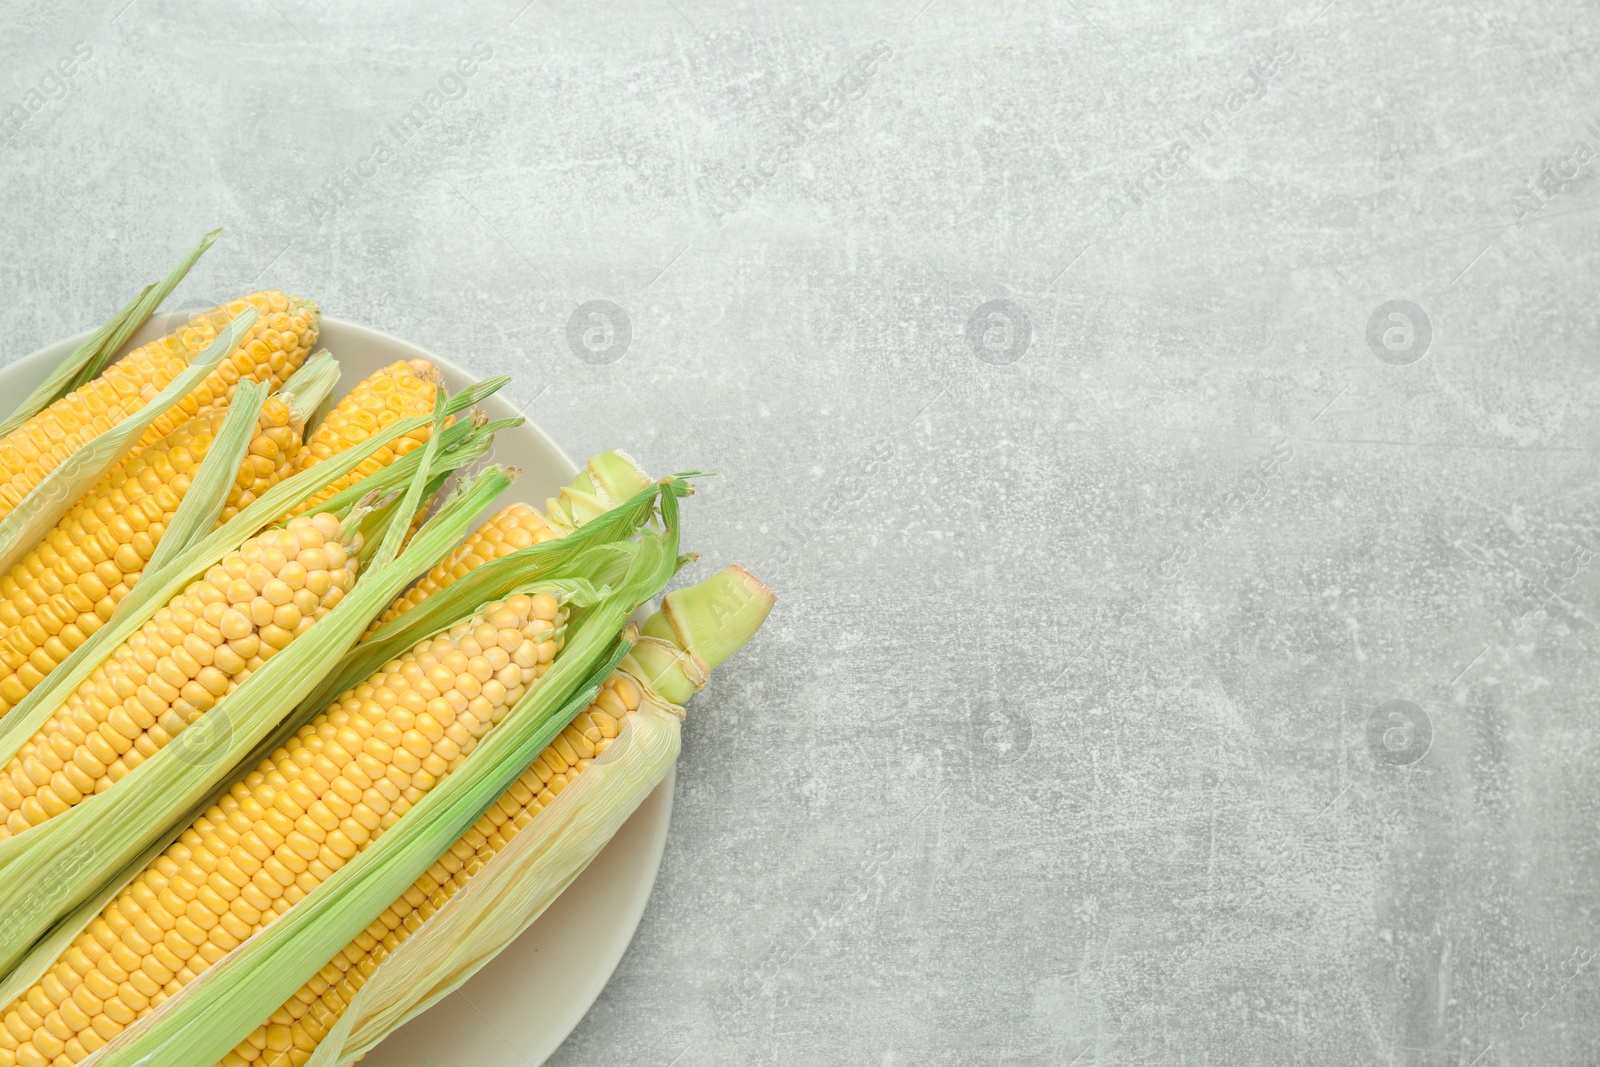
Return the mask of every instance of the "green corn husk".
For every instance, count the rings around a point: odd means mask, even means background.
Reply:
[[[561,513],[563,521],[551,527],[564,536],[519,550],[479,567],[446,590],[438,593],[374,631],[315,692],[312,698],[326,701],[418,641],[448,627],[493,596],[486,591],[506,585],[510,575],[523,582],[535,581],[593,546],[630,538],[655,516],[657,495],[666,490],[681,498],[693,490],[679,475],[654,484],[627,455],[616,450],[592,457],[585,469],[547,503],[546,518]],[[591,493],[596,468],[609,469],[607,496],[603,500]],[[630,467],[626,473],[613,461],[620,456]],[[624,489],[627,495],[617,500],[612,494]],[[585,502],[574,506],[574,496]]]
[[[298,370],[281,386],[276,394],[288,404],[294,419],[304,426],[309,426],[311,417],[337,384],[341,375],[340,365],[328,349],[321,349],[306,359]]]
[[[434,473],[424,488],[422,496],[423,501],[434,499],[453,478],[462,478],[489,450],[498,431],[521,422],[513,419],[485,422],[475,414],[473,421],[449,427],[441,435],[441,447],[431,466]],[[342,492],[328,502],[343,501],[332,510],[336,515],[351,506],[350,500],[367,501],[373,507],[363,521],[363,526],[386,524],[404,509],[403,497],[388,486],[403,475],[414,473],[415,465],[406,462],[414,457],[421,459],[419,451],[415,450],[399,461]],[[366,566],[378,542],[369,539],[356,555],[362,566]],[[327,503],[308,512],[314,514],[330,509]],[[350,490],[361,490],[358,495]]]
[[[170,743],[104,793],[89,798],[52,819],[0,844],[5,923],[0,924],[0,961],[9,972],[36,939],[137,857],[169,828],[173,816],[188,811],[229,775],[238,762],[363,630],[369,618],[418,570],[423,570],[445,554],[462,533],[474,509],[504,489],[508,481],[500,472],[489,472],[463,496],[464,506],[442,512],[433,529],[424,528],[398,565],[370,574],[333,610],[220,701],[180,738],[200,729],[201,745]]]
[[[221,780],[334,664],[396,593],[450,550],[476,514],[511,483],[505,472],[491,468],[421,529],[397,562],[394,557],[405,523],[392,523],[372,566],[335,608],[199,719],[180,739],[200,729],[189,742],[168,745],[104,793],[89,797],[65,813],[0,842],[0,973],[10,972],[32,943],[130,861]],[[394,438],[429,423],[428,416],[398,421],[386,431],[278,484],[227,524],[181,553],[157,575],[146,574],[109,621],[0,723],[0,760],[8,760],[93,668],[186,583],[251,534]],[[467,390],[446,402],[442,396],[431,421],[483,395],[481,390]],[[408,492],[417,500],[431,471],[423,465]],[[441,435],[436,432],[422,453],[430,460],[437,455]]]
[[[155,285],[132,315],[124,321],[105,347],[82,368],[67,391],[77,388],[98,376],[114,355],[120,351],[199,259],[220,236],[223,231],[219,228],[204,235],[197,244],[162,281]]]
[[[210,968],[195,982],[85,1061],[85,1066],[210,1067],[327,962],[328,946],[346,944],[395,899],[481,816],[565,724],[589,703],[630,646],[622,631],[631,612],[666,584],[677,567],[676,496],[661,494],[663,533],[646,533],[639,541],[591,548],[553,579],[527,588],[503,587],[497,595],[536,590],[554,591],[576,608],[569,619],[567,643],[544,676],[454,770],[387,831],[282,916]]]
[[[414,450],[368,477],[345,488],[304,513],[313,514],[325,512],[340,514],[374,490],[389,490],[408,484],[421,459],[420,450]],[[443,431],[441,451],[447,456],[464,447],[476,447],[477,451],[467,455],[458,466],[463,466],[484,454],[493,435],[503,429],[520,425],[525,421],[521,417],[485,422],[477,412],[472,417],[455,423]],[[510,379],[493,379],[500,383]]]
[[[110,429],[93,438],[45,476],[0,523],[0,573],[6,573],[53,528],[70,507],[134,446],[151,423],[188,395],[227,355],[231,354],[256,320],[255,308],[248,308],[216,336],[170,384],[148,403]]]
[[[28,420],[74,389],[83,369],[109,347],[108,342],[135,313],[154,289],[155,285],[146,285],[136,297],[119,309],[112,318],[99,327],[57,365],[40,385],[17,405],[12,414],[0,423],[0,437],[8,435]]]
[[[55,925],[0,982],[0,1004],[9,1003],[42,977],[58,956],[113,897],[121,886],[136,875],[168,846],[181,832],[229,787],[226,780],[191,808],[167,832],[105,884],[100,891]],[[325,350],[312,357],[280,390],[300,418],[306,409],[314,409],[337,380],[339,367]],[[179,737],[176,744],[182,745],[199,733],[213,740],[219,731],[211,725],[215,720],[203,719]],[[241,383],[241,394],[235,396],[234,405],[240,402],[246,383]],[[253,766],[257,760],[253,755],[243,766]],[[203,741],[200,746],[189,745],[191,750],[207,747]],[[380,536],[383,528],[373,528]]]
[[[471,613],[461,605],[475,605],[494,599],[496,589],[537,582],[578,555],[595,547],[624,540],[649,522],[659,505],[665,512],[667,496],[672,497],[675,514],[676,499],[689,495],[693,489],[677,475],[641,489],[622,503],[600,513],[563,537],[517,550],[478,567],[445,590],[381,626],[355,652],[362,660],[343,667],[316,692],[331,697],[394,655]]]
[[[145,287],[139,294],[62,361],[51,373],[0,425],[0,437],[7,435],[48,406],[99,375],[105,366],[135,332],[142,326],[222,232],[220,228],[205,234],[198,244],[159,282]]]
[[[128,881],[135,877],[197,818],[223,795],[232,784],[229,780],[221,783],[207,797],[196,804],[161,838],[108,882],[101,891],[56,925],[0,983],[0,1008],[24,993],[47,972],[62,952]],[[237,763],[240,768],[254,768],[326,704],[326,700],[313,705],[309,698],[301,704],[302,711],[287,719],[246,758]],[[654,512],[648,508],[634,523],[612,529],[612,537],[627,538]],[[467,605],[462,611],[453,613],[447,626],[472,613],[477,605]],[[591,548],[597,541],[592,534],[583,544]],[[567,553],[562,562],[569,562],[573,554]],[[657,487],[653,484],[649,489],[653,494]],[[447,590],[437,596],[448,595]]]
[[[215,439],[200,465],[146,566],[146,570],[157,571],[200,537],[215,528],[252,438],[266,398],[266,387],[250,380],[241,380]]]
[[[218,434],[180,503],[170,526],[163,532],[145,571],[155,571],[216,526],[254,433],[266,396],[265,385],[242,379],[238,385]],[[337,382],[341,370],[331,354],[325,349],[311,355],[275,394],[288,405],[292,418],[303,425]]]
[[[47,973],[73,941],[114,898],[121,888],[157,857],[215,800],[218,792],[214,791],[211,797],[188,812],[142,853],[104,884],[98,893],[88,898],[36,941],[21,960],[0,982],[0,1005],[8,1005],[25,993]]]
[[[182,550],[216,527],[258,423],[266,387],[247,379],[239,382],[211,448],[184,492],[172,521],[165,529],[153,528],[158,535],[155,551],[145,566],[144,573],[156,573]],[[303,424],[306,412],[315,409],[338,378],[338,367],[326,350],[310,358],[275,394],[287,404],[292,418]],[[90,493],[105,489],[107,475]],[[202,413],[195,418],[206,419],[211,417]]]
[[[591,457],[577,477],[555,497],[547,502],[546,519],[553,530],[563,536],[614,509],[644,489],[649,480],[638,463],[623,450],[610,450]]]
[[[644,698],[614,743],[545,809],[506,843],[480,871],[379,964],[309,1061],[307,1067],[335,1067],[365,1054],[390,1033],[456,989],[520,935],[580,875],[673,766],[679,751],[684,700],[664,698],[663,687],[679,693],[692,676],[690,694],[703,686],[708,673],[749,640],[764,621],[776,598],[744,568],[730,567],[700,583],[672,594],[645,625],[659,636],[638,640],[618,669],[640,683]]]

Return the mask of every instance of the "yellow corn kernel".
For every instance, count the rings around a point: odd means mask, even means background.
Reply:
[[[556,534],[537,511],[523,503],[515,503],[506,507],[484,522],[455,549],[414,586],[395,600],[369,628],[369,633],[419,604],[428,597],[452,584],[483,563],[498,559],[514,551],[555,538]]]

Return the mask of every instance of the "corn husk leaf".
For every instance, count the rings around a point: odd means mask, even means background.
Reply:
[[[9,417],[0,423],[0,437],[10,434],[28,420],[71,391],[81,370],[104,349],[123,323],[132,316],[155,286],[147,285],[140,293],[66,356],[36,389],[20,402]]]
[[[341,490],[317,506],[307,510],[307,514],[326,512],[341,514],[374,489],[387,490],[408,484],[420,461],[420,450],[414,450],[374,474]],[[457,466],[462,466],[485,453],[495,434],[504,429],[522,424],[523,418],[512,418],[483,423],[476,419],[458,421],[444,430],[442,448],[447,455],[473,442],[477,450]],[[509,379],[492,379],[487,385]]]
[[[768,617],[776,596],[746,568],[733,565],[700,582],[668,594],[643,627],[619,669],[641,686],[644,699],[615,742],[523,829],[512,836],[472,878],[383,959],[314,1054],[307,1067],[332,1067],[364,1054],[395,1029],[455,989],[524,931],[581,873],[672,766],[678,752],[684,701],[704,683],[709,673],[750,640]]]
[[[223,231],[219,228],[204,235],[194,248],[159,282],[152,287],[133,314],[123,321],[106,346],[82,368],[71,385],[71,389],[76,389],[96,377],[148,319],[199,259],[220,236]]]
[[[291,412],[291,418],[302,427],[309,425],[311,417],[337,384],[341,374],[341,367],[328,349],[322,349],[306,359],[302,365],[279,389],[276,395],[285,401]]]
[[[517,420],[503,420],[493,423],[456,424],[440,434],[441,448],[430,464],[433,474],[423,491],[423,501],[431,501],[454,479],[458,479],[492,447],[494,434]],[[415,464],[400,465],[415,457],[420,458],[420,450],[415,450],[397,462],[351,487],[364,490],[361,500],[376,501],[362,521],[363,527],[387,524],[404,506],[402,493],[385,487],[400,476],[389,472],[394,468],[401,468],[401,475],[414,470]],[[362,566],[366,566],[380,543],[376,538],[367,538],[357,556]],[[336,515],[351,505],[345,504],[333,509]],[[313,514],[326,509],[319,507],[310,510]]]
[[[207,796],[194,805],[146,850],[105,883],[100,892],[87,900],[59,922],[31,948],[25,958],[0,981],[0,1005],[8,1004],[26,992],[54,966],[60,955],[115,897],[125,885],[140,873],[231,787],[231,780],[223,780]],[[311,408],[319,403],[326,390],[316,392],[304,382],[300,396],[308,398]],[[298,372],[280,391],[293,407],[295,400],[287,395],[299,376]],[[260,758],[253,754],[240,766],[254,766]],[[333,379],[326,383],[331,386],[338,376],[335,363]],[[310,368],[315,356],[302,367],[302,371]]]
[[[679,753],[681,710],[649,698],[630,718],[617,739],[556,800],[507,843],[481,870],[379,965],[314,1054],[306,1067],[336,1067],[365,1054],[400,1026],[455,990],[526,930],[583,871],[670,770]]]
[[[62,361],[42,383],[0,425],[0,437],[5,436],[57,400],[96,377],[133,334],[142,326],[222,232],[218,228],[203,236],[200,242],[159,282],[145,287],[139,294]]]
[[[592,456],[574,480],[546,503],[545,517],[552,530],[563,536],[616,507],[646,487],[651,481],[636,460],[621,450],[610,450]]]
[[[66,511],[136,444],[151,423],[182,400],[235,348],[257,319],[255,309],[250,308],[236,318],[160,393],[137,411],[90,440],[46,475],[0,523],[0,574],[8,571],[54,527]]]
[[[226,776],[339,659],[376,615],[405,585],[449,552],[476,513],[511,483],[505,472],[492,468],[421,529],[398,561],[381,557],[338,605],[170,743],[104,792],[88,798],[62,814],[0,843],[0,972],[10,972],[34,942],[132,860]],[[302,500],[331,478],[344,452],[270,490],[247,510],[168,566],[174,593],[194,570],[186,566],[198,556],[206,567],[241,538],[234,524],[256,512],[251,530],[290,505],[296,492]],[[46,690],[55,695],[27,716],[42,722],[77,681],[57,678],[67,666],[65,662],[28,700]],[[25,708],[26,701],[0,724],[8,738],[19,730],[6,730]],[[419,420],[398,420],[391,429],[396,435],[409,432]],[[121,610],[96,636],[119,627]],[[278,491],[316,472],[310,481],[284,493]],[[98,657],[78,673],[85,675],[99,662]],[[13,753],[37,726],[10,747]],[[419,468],[418,481],[427,479],[427,468]],[[123,606],[146,586],[143,580]]]
[[[676,498],[663,495],[665,531],[626,545],[633,558],[619,584],[600,588],[597,601],[572,613],[566,645],[543,676],[454,772],[438,784],[386,832],[290,910],[204,972],[201,977],[85,1061],[84,1067],[210,1067],[326,963],[330,946],[343,946],[376,917],[476,821],[556,734],[591,701],[629,646],[620,634],[630,613],[666,585],[677,564]],[[584,569],[612,570],[612,553],[597,549],[574,561],[574,573],[563,577],[582,578]]]
[[[241,380],[238,385],[223,422],[173,516],[172,522],[162,534],[147,565],[147,569],[158,570],[216,526],[254,434],[266,397],[266,387],[253,381]]]
[[[101,890],[68,914],[32,946],[26,955],[0,982],[0,1004],[9,1004],[25,993],[53,967],[61,955],[115,897],[120,890],[168,847],[220,794],[220,788],[177,822],[143,852],[103,885]]]

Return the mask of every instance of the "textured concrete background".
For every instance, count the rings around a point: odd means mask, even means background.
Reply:
[[[1600,852],[1594,700],[1600,506],[1595,485],[1600,34],[1591,5],[1497,0],[1168,5],[856,2],[777,7],[696,0],[383,5],[382,14],[283,0],[220,6],[116,1],[9,7],[0,36],[0,339],[7,359],[95,323],[212,224],[229,230],[178,294],[186,300],[280,285],[486,372],[517,371],[513,397],[575,456],[621,444],[655,470],[715,469],[688,515],[699,571],[740,559],[782,594],[770,626],[693,707],[663,872],[633,949],[554,1064],[1587,1064],[1600,1062]]]

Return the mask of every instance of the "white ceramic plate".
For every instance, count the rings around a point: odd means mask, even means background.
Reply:
[[[542,1062],[561,1044],[591,1006],[622,957],[642,915],[659,868],[671,812],[673,777],[670,773],[600,855],[546,913],[508,949],[458,991],[397,1032],[364,1059],[364,1067],[521,1067]],[[331,349],[343,371],[336,396],[372,372],[399,359],[426,358],[440,368],[451,391],[472,383],[474,376],[429,352],[375,330],[324,316],[319,346]],[[578,472],[574,464],[548,437],[530,423],[498,434],[493,451],[498,462],[522,468],[522,475],[495,507],[520,500],[539,508]],[[0,369],[0,396],[26,396],[87,334],[57,343]],[[495,395],[483,406],[493,419],[516,415],[510,403]],[[133,338],[136,345],[162,334],[159,317]]]

